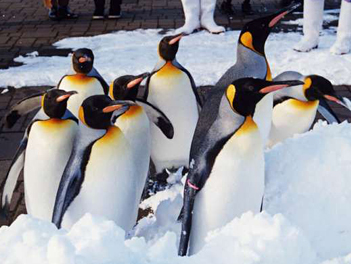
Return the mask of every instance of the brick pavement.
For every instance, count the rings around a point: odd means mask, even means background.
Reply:
[[[123,17],[118,20],[111,20],[93,21],[91,17],[94,9],[93,1],[79,0],[71,0],[70,6],[73,11],[80,14],[79,19],[56,22],[50,21],[47,16],[47,11],[42,5],[42,0],[0,0],[0,69],[18,65],[12,60],[17,56],[26,54],[37,50],[41,56],[66,56],[72,50],[66,49],[57,50],[51,44],[66,37],[89,36],[107,33],[118,30],[133,30],[139,28],[159,28],[168,29],[180,27],[184,24],[184,19],[180,0],[124,0],[122,5]],[[25,129],[34,114],[19,119],[17,124],[10,130],[0,127],[0,187],[3,182],[10,163]],[[241,29],[242,25],[252,19],[277,9],[279,0],[252,0],[253,9],[260,12],[252,16],[245,16],[240,11],[241,0],[232,0],[237,13],[232,21],[225,15],[216,10],[215,17],[217,23],[231,29]],[[0,120],[10,105],[30,94],[46,88],[40,87],[27,87],[16,90],[15,94],[0,95]],[[23,188],[23,176],[18,181],[11,205],[11,221],[20,214],[25,212]],[[333,105],[334,110],[341,118],[351,120],[349,113],[337,105]],[[337,89],[345,96],[351,99],[351,86],[338,86]],[[338,0],[327,0],[327,7],[338,7]],[[295,26],[280,25],[277,30],[292,28],[296,30]],[[205,92],[208,88],[204,87],[201,91]],[[0,226],[5,223],[0,221]]]

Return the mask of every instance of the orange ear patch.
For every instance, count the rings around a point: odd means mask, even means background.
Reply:
[[[253,46],[253,38],[251,33],[250,32],[246,32],[241,36],[240,40],[243,45],[248,48],[256,52],[257,52]]]

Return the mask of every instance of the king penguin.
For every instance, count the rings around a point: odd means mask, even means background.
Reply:
[[[62,173],[71,153],[74,138],[78,129],[78,121],[67,109],[67,101],[75,92],[73,91],[69,92],[54,89],[47,92],[36,97],[41,97],[41,108],[27,128],[7,174],[5,184],[2,193],[2,210],[7,214],[12,195],[20,172],[24,169],[24,180],[25,200],[27,212],[33,216],[47,221],[51,221],[55,199]],[[29,100],[34,99],[31,96]]]
[[[103,94],[107,95],[109,86],[104,80],[98,72],[93,66],[94,60],[94,56],[92,50],[85,48],[76,50],[73,54],[72,59],[73,70],[76,73],[71,75],[67,75],[62,78],[57,86],[58,89],[62,89],[68,91],[74,90],[78,92],[78,95],[73,98],[69,101],[68,105],[68,109],[77,117],[79,108],[84,100],[88,97],[94,95]]]
[[[151,144],[150,121],[154,123],[162,132],[167,138],[172,139],[174,131],[173,127],[168,118],[158,109],[156,107],[137,97],[140,85],[144,78],[148,77],[148,72],[137,76],[129,75],[122,76],[118,78],[111,84],[109,93],[111,98],[114,100],[130,100],[136,103],[135,105],[129,107],[129,109],[121,116],[117,119],[115,125],[119,127],[128,140],[135,155],[135,165],[136,175],[141,178],[137,181],[140,183],[136,192],[142,194],[148,174],[149,168],[151,149]]]
[[[297,79],[303,81],[303,85],[294,86],[289,89],[278,91],[274,93],[274,104],[271,129],[267,146],[270,147],[296,134],[303,133],[309,130],[315,119],[317,111],[325,117],[329,123],[340,122],[336,115],[326,101],[334,102],[345,107],[350,110],[347,105],[346,99],[338,95],[335,91],[330,81],[321,76],[313,75],[304,76],[297,72],[289,71],[281,74],[274,78],[274,81],[282,81],[292,79]]]
[[[245,24],[239,36],[237,47],[237,60],[235,64],[227,70],[223,76],[219,80],[208,96],[204,104],[202,111],[208,112],[213,111],[213,105],[217,105],[216,109],[218,109],[222,96],[226,88],[235,80],[241,78],[250,77],[263,79],[271,81],[272,79],[271,71],[265,54],[265,43],[273,27],[287,14],[291,12],[300,6],[300,4],[293,4],[274,14],[253,20]],[[268,94],[258,103],[257,108],[260,109],[253,117],[258,126],[264,142],[266,142],[268,138],[270,130],[273,102],[273,94]],[[207,100],[211,101],[207,107]],[[219,94],[217,90],[221,91]]]
[[[126,231],[130,231],[136,222],[140,196],[136,191],[139,185],[134,162],[134,156],[129,142],[119,128],[114,125],[115,121],[129,109],[134,103],[130,101],[115,101],[104,95],[95,95],[84,100],[79,112],[79,130],[73,145],[72,153],[64,170],[57,194],[55,204],[52,222],[58,227],[69,228],[86,213],[102,216],[114,222]]]
[[[154,162],[157,173],[166,173],[164,169],[177,168],[182,166],[186,167],[188,163],[191,141],[192,136],[194,132],[198,118],[198,112],[201,105],[200,97],[197,92],[195,83],[190,73],[176,61],[176,55],[182,35],[164,37],[160,42],[158,46],[158,50],[159,60],[147,81],[144,98],[148,102],[159,108],[170,120],[174,128],[174,135],[171,140],[164,136],[154,124],[151,124],[151,133],[152,137],[151,150],[152,161]]]
[[[301,84],[301,81],[270,82],[265,80],[250,78],[244,78],[235,81],[229,85],[222,97],[217,113],[214,119],[201,112],[191,146],[189,171],[184,191],[184,214],[182,220],[182,229],[179,250],[179,255],[183,256],[187,254],[188,245],[190,237],[189,255],[196,254],[203,246],[208,232],[221,227],[243,213],[250,210],[256,213],[260,212],[264,189],[264,165],[263,142],[256,123],[252,117],[257,110],[256,105],[267,93],[293,85]]]

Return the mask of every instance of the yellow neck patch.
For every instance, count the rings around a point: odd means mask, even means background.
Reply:
[[[235,99],[236,90],[235,86],[232,84],[230,85],[229,85],[226,91],[226,96],[232,109],[234,110],[233,103],[234,97]]]
[[[268,81],[272,81],[272,79],[273,81],[272,76],[269,64],[268,63],[267,58],[266,61],[267,69],[266,80]]]
[[[84,112],[84,110],[82,106],[79,108],[79,113],[78,114],[79,118],[84,125],[88,126],[85,121]]]
[[[312,83],[312,79],[310,77],[306,77],[308,78],[305,78],[303,88],[303,89],[304,94],[306,90],[310,88]]]
[[[247,116],[244,123],[236,133],[237,137],[238,136],[250,133],[251,132],[258,129],[257,124],[256,124],[251,116]]]
[[[173,77],[177,76],[183,72],[176,67],[169,61],[155,74],[158,77]]]
[[[114,97],[113,93],[114,85],[114,84],[113,81],[109,87],[109,93],[110,97],[114,100],[116,100]]]
[[[121,120],[123,120],[135,117],[139,115],[142,111],[143,110],[141,106],[137,105],[132,105],[134,106],[130,106],[128,110],[122,115],[118,118]]]
[[[253,38],[251,33],[250,32],[246,32],[241,36],[240,40],[243,45],[248,48],[256,52],[257,52],[253,46]]]
[[[319,100],[309,101],[305,102],[298,100],[294,99],[290,99],[288,102],[293,108],[306,111],[314,108],[318,107],[319,103]]]

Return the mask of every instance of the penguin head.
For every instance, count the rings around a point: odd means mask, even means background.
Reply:
[[[79,118],[82,123],[87,126],[94,129],[107,129],[112,125],[113,125],[117,118],[123,114],[128,110],[131,105],[135,105],[133,102],[120,100],[114,101],[109,97],[105,95],[95,95],[91,96],[84,100],[79,110]]]
[[[325,78],[321,76],[317,75],[308,75],[310,76],[306,76],[304,81],[305,83],[302,88],[305,96],[308,101],[321,100],[325,100],[324,99],[338,103],[342,105],[344,105],[343,100],[344,99],[337,95],[335,91],[331,82]]]
[[[235,81],[227,87],[226,92],[226,97],[233,111],[243,116],[249,116],[254,114],[257,103],[268,93],[282,89],[286,87],[303,84],[301,81],[292,81],[272,82],[260,79],[252,78],[243,78]]]
[[[109,92],[110,97],[115,100],[135,100],[137,96],[140,85],[143,80],[144,79],[150,75],[149,73],[144,73],[137,76],[130,75],[126,75],[119,77],[110,85]]]
[[[78,93],[74,91],[67,92],[63,90],[56,89],[52,89],[47,92],[42,96],[41,103],[42,108],[46,115],[50,117],[51,118],[57,118],[59,119],[63,117],[66,111],[67,107],[67,102],[70,97],[71,96]]]
[[[83,48],[76,50],[73,54],[72,60],[73,68],[76,73],[84,74],[88,74],[92,69],[93,68],[94,56],[92,50],[91,50],[87,48]]]
[[[167,61],[171,61],[175,59],[179,46],[179,42],[182,37],[182,34],[178,34],[180,35],[170,36],[163,37],[158,46],[158,53],[161,58]]]
[[[264,55],[264,49],[265,43],[273,27],[287,14],[298,8],[301,4],[292,3],[289,7],[285,8],[278,12],[271,15],[256,19],[249,22],[245,24],[240,34],[239,39],[239,43],[249,49],[262,55]]]

